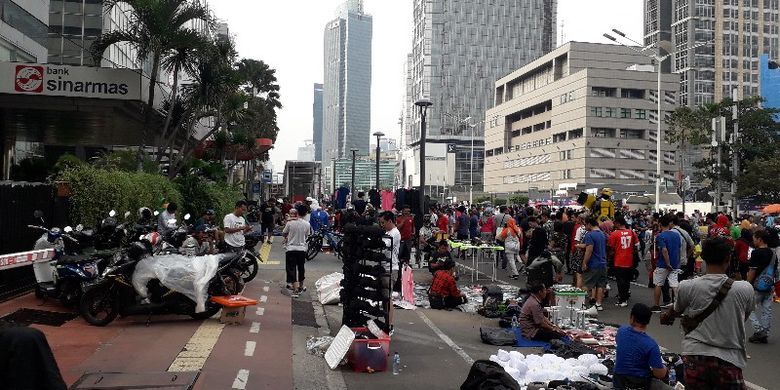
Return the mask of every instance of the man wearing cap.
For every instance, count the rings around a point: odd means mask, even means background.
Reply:
[[[286,252],[286,277],[287,287],[292,293],[292,297],[297,297],[306,288],[302,286],[305,278],[305,267],[307,247],[307,240],[311,232],[310,224],[301,218],[299,218],[298,211],[294,208],[289,211],[288,220],[284,227],[282,234],[284,238],[284,245]]]
[[[451,260],[446,260],[435,273],[431,285],[429,292],[429,300],[432,309],[451,309],[467,302],[466,296],[458,288],[454,276],[455,263]]]

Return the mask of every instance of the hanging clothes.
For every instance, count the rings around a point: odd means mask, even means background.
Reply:
[[[400,188],[395,191],[395,195],[396,207],[397,209],[402,207],[407,204],[406,201],[406,195],[408,191],[409,190],[402,188]]]
[[[380,195],[381,199],[381,209],[387,211],[393,211],[394,205],[397,210],[401,210],[402,205],[395,205],[395,194],[388,190],[383,190]]]
[[[401,285],[402,300],[407,302],[415,306],[414,286],[413,275],[413,270],[408,264],[404,264],[402,271],[402,287]]]
[[[371,189],[369,192],[369,202],[375,209],[379,210],[381,206],[381,200],[379,192],[375,189]]]
[[[346,208],[347,198],[349,194],[349,189],[346,187],[342,186],[337,189],[336,194],[336,202],[338,206],[339,209],[343,209]]]

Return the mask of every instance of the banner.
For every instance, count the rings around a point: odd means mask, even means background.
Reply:
[[[139,71],[128,69],[121,69],[94,67],[8,62],[0,62],[0,93],[11,94],[109,99],[142,101],[142,97],[144,80]]]

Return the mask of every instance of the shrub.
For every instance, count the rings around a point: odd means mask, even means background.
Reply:
[[[238,187],[219,183],[208,180],[200,176],[188,175],[176,179],[176,184],[183,198],[182,209],[184,213],[190,213],[195,217],[199,217],[203,211],[210,208],[215,210],[218,220],[225,215],[233,211],[234,205],[236,201],[243,198],[243,194]]]
[[[526,196],[518,194],[514,194],[509,197],[509,201],[511,204],[518,205],[527,205],[529,200],[530,199]]]

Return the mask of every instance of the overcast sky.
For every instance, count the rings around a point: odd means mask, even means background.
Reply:
[[[239,56],[263,60],[276,69],[284,107],[279,113],[279,126],[281,130],[271,157],[276,173],[283,170],[285,160],[296,158],[297,148],[312,137],[313,84],[323,80],[323,32],[325,24],[335,16],[335,10],[342,0],[208,0],[216,16],[228,22],[230,31],[235,37]],[[400,131],[398,123],[404,91],[403,66],[406,54],[411,50],[412,30],[412,0],[365,0],[365,11],[373,16],[373,35],[371,132],[381,131],[393,138],[398,138]],[[636,40],[642,41],[642,0],[558,0],[558,44],[570,41],[610,43],[601,35],[612,28],[617,28]]]

